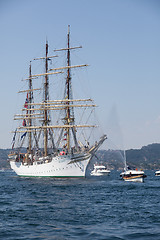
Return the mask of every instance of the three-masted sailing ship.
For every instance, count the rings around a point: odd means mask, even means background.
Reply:
[[[45,57],[37,58],[33,60],[39,60],[45,62],[45,72],[38,74],[32,74],[31,63],[29,69],[29,77],[24,80],[28,81],[28,90],[19,91],[27,94],[26,100],[21,114],[17,114],[14,116],[14,120],[19,120],[21,123],[14,132],[12,144],[13,144],[11,153],[9,155],[10,166],[19,176],[34,177],[84,177],[86,173],[86,169],[88,164],[96,152],[106,139],[106,135],[101,136],[99,140],[90,145],[89,141],[84,133],[85,129],[92,129],[98,126],[92,124],[92,125],[85,123],[81,124],[76,123],[75,109],[88,109],[95,108],[95,105],[92,99],[73,99],[71,71],[74,68],[85,67],[88,65],[71,65],[71,51],[82,47],[70,47],[70,29],[68,25],[67,44],[67,48],[54,50],[57,51],[66,51],[67,61],[66,66],[49,69],[49,62],[53,58],[59,56],[48,56],[48,42],[46,42],[46,50]],[[50,87],[49,78],[53,75],[55,77],[59,75],[64,76],[64,87],[63,96],[59,99],[55,99],[51,100],[49,88]],[[37,81],[40,77],[43,82],[42,86],[43,90],[42,98],[39,102],[35,102],[34,95],[35,91],[42,91],[38,88],[33,88],[33,81]],[[51,121],[59,114],[59,121]],[[84,142],[82,142],[82,135],[84,138]],[[83,121],[83,116],[79,119]],[[81,134],[77,135],[80,130]],[[80,139],[77,138],[81,135]]]

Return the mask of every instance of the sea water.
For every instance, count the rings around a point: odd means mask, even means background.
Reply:
[[[112,171],[110,176],[100,177],[93,177],[89,176],[83,179],[65,179],[43,178],[24,178],[16,176],[13,172],[4,171],[0,173],[0,239],[11,240],[21,239],[26,240],[32,239],[36,240],[49,239],[55,239],[59,240],[68,239],[85,239],[100,240],[123,239],[130,240],[134,239],[139,240],[145,240],[160,239],[160,177],[154,176],[154,171],[147,171],[147,177],[144,183],[139,183],[125,182],[121,180],[117,171]]]

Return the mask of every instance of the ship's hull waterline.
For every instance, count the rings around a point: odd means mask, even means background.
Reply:
[[[144,177],[124,177],[123,180],[127,182],[144,182]]]
[[[87,156],[82,158],[82,161],[78,160],[79,161],[72,161],[74,160],[69,157],[65,156],[53,157],[51,161],[50,162],[46,162],[40,163],[42,162],[36,162],[32,164],[34,165],[24,165],[22,162],[10,161],[10,165],[11,167],[15,172],[18,176],[29,177],[55,177],[64,178],[81,177],[85,177],[86,171],[87,166],[91,158],[91,155]]]

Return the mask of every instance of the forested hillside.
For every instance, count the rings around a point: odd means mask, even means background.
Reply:
[[[134,149],[126,150],[126,153],[127,165],[131,167],[132,168],[138,168],[152,170],[160,169],[160,143],[155,143],[157,144],[151,144],[147,146],[145,146],[140,149]],[[91,166],[95,162],[101,162],[105,164],[111,169],[123,169],[124,167],[124,155],[123,151],[119,150],[101,150],[96,153],[96,157],[93,158],[90,164]],[[12,151],[9,149],[0,149],[0,169],[5,168],[10,168],[9,163],[7,160],[9,152]]]
[[[140,149],[134,149],[126,150],[126,155],[127,165],[133,168],[147,169],[150,170],[160,169],[160,144],[156,143],[158,144],[151,144],[147,146],[145,146]],[[94,158],[93,162],[101,162],[106,163],[107,167],[111,169],[123,169],[124,167],[124,152],[120,150],[114,151],[116,150],[112,150],[104,151],[106,150],[102,150],[97,152],[97,154],[96,154],[98,158]]]

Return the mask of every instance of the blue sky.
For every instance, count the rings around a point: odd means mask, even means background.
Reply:
[[[123,145],[126,149],[133,148],[140,148],[151,143],[160,142],[160,1],[155,0],[68,0],[0,0],[0,28],[1,32],[0,43],[0,77],[1,85],[0,92],[1,110],[0,139],[0,148],[8,148],[11,146],[13,122],[13,116],[16,112],[17,99],[16,95],[22,84],[20,80],[28,74],[28,65],[30,60],[43,54],[45,41],[47,36],[51,48],[62,47],[66,41],[67,25],[71,24],[71,36],[73,45],[82,45],[83,48],[81,56],[82,62],[89,64],[88,72],[91,94],[95,101],[99,107],[98,114],[103,130],[114,144],[121,147]]]

